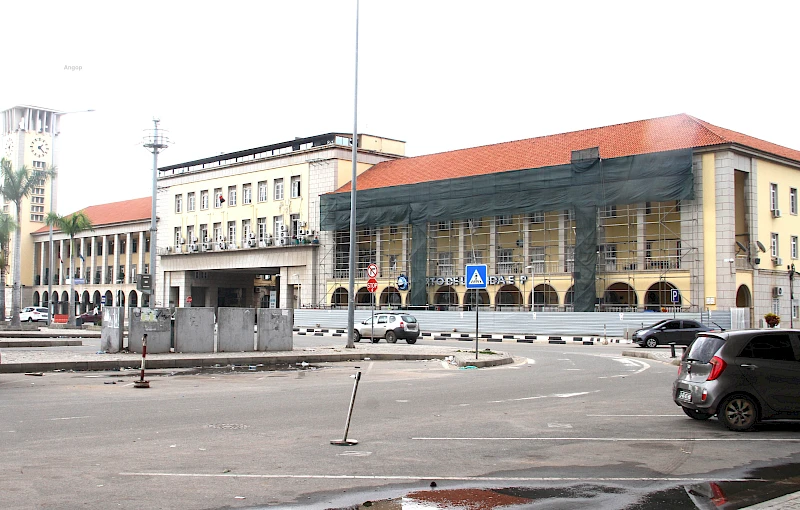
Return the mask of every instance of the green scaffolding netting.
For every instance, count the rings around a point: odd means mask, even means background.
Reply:
[[[432,222],[571,209],[575,213],[574,311],[593,311],[596,299],[595,285],[597,254],[597,207],[693,198],[692,149],[679,150],[607,159],[582,160],[570,164],[489,174],[413,184],[356,191],[356,223],[358,227],[376,227],[396,225],[412,225],[411,274],[409,304],[416,307],[427,304],[426,278],[427,264],[427,224]],[[330,231],[350,229],[350,192],[322,194],[320,204],[321,229]]]

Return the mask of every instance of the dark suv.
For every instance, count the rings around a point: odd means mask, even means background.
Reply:
[[[709,331],[713,329],[694,320],[676,319],[664,319],[654,324],[635,331],[632,337],[632,342],[642,346],[653,348],[661,344],[675,343],[679,345],[689,345],[695,338],[698,333]]]
[[[729,430],[740,431],[750,430],[758,421],[772,419],[800,419],[800,330],[774,329],[760,329],[698,334],[696,339],[683,355],[676,380],[673,384],[673,399],[689,417],[699,420],[705,420],[715,415]]]

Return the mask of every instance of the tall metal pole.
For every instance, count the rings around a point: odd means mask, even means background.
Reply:
[[[357,0],[355,50],[355,69],[354,92],[354,116],[352,146],[351,202],[350,221],[349,229],[350,231],[349,254],[349,289],[348,312],[348,338],[346,348],[354,348],[354,308],[355,304],[356,238],[356,194],[357,188],[356,184],[357,170],[357,108],[358,86],[358,37],[359,15],[359,0]]]
[[[152,136],[145,136],[143,146],[153,152],[152,187],[151,221],[150,234],[150,266],[149,270],[151,287],[150,292],[150,301],[149,306],[153,309],[156,305],[155,299],[156,289],[156,279],[155,279],[157,239],[157,187],[158,155],[161,149],[167,149],[169,140],[165,135],[163,131],[158,128],[159,119],[153,118],[154,127]]]
[[[790,314],[789,312],[790,320],[790,328],[793,329],[794,327],[793,323],[794,311],[794,302],[793,279],[796,273],[794,264],[792,264],[787,267],[789,273],[790,295]]]

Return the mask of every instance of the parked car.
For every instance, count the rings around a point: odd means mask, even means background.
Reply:
[[[373,317],[368,318],[354,326],[354,342],[359,342],[362,337],[371,338],[373,343],[378,342],[381,338],[385,338],[388,343],[396,343],[398,338],[405,339],[408,344],[415,343],[420,334],[419,324],[414,316],[406,313],[378,313],[374,315],[374,328],[373,325]]]
[[[800,419],[800,330],[759,329],[723,332],[701,333],[682,357],[677,378],[673,384],[673,400],[689,416],[698,420],[705,420],[715,415],[729,430],[740,431],[750,430],[759,421],[773,419]]]
[[[632,337],[632,341],[640,346],[644,346],[652,348],[656,347],[660,344],[668,344],[673,342],[679,345],[689,345],[695,338],[698,333],[712,330],[713,329],[694,320],[674,319],[664,319],[654,324],[635,331]]]
[[[86,323],[99,324],[102,320],[102,315],[100,312],[96,313],[90,312],[85,312],[79,316],[79,317],[85,325]]]
[[[31,322],[38,321],[47,322],[49,318],[49,313],[47,307],[25,307],[20,313],[20,322]]]

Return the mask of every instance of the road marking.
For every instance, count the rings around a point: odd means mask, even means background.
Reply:
[[[527,363],[533,365],[531,364],[535,364],[535,360],[530,358],[527,358]]]
[[[296,474],[246,474],[224,473],[178,473],[156,472],[120,472],[119,476],[164,477],[202,478],[242,478],[265,479],[322,479],[345,480],[428,480],[465,481],[496,482],[501,481],[546,482],[614,482],[662,481],[667,482],[706,482],[709,478],[683,477],[593,477],[584,478],[578,477],[495,477],[473,476],[435,476],[421,475],[417,476],[405,475],[328,475]],[[732,479],[723,480],[729,482],[766,482],[764,479]]]
[[[73,417],[51,418],[49,421],[68,420],[78,419],[91,418],[91,416],[75,416]]]
[[[586,417],[683,417],[685,414],[655,414],[657,415],[649,414],[587,414]]]
[[[591,392],[577,392],[575,393],[561,394],[557,394],[553,395],[554,397],[561,398],[568,398],[576,396],[580,396],[589,394]]]
[[[586,437],[412,437],[411,440],[430,441],[578,441],[611,442],[800,442],[800,438],[608,438]]]
[[[368,456],[372,454],[372,452],[366,451],[346,451],[337,455],[342,456],[352,456],[363,457]]]
[[[581,371],[584,369],[575,368],[572,368],[568,369],[563,369],[566,371]]]
[[[408,400],[396,400],[396,402],[401,403],[406,403],[410,401]]]
[[[490,401],[487,403],[500,403],[522,401],[539,399],[548,398],[568,398],[576,396],[586,395],[593,392],[578,392],[578,393],[561,394],[543,395],[534,396],[500,400]],[[596,390],[594,392],[598,392],[601,390]]]
[[[551,428],[565,428],[569,429],[573,428],[571,424],[552,423],[548,423],[548,427]]]

